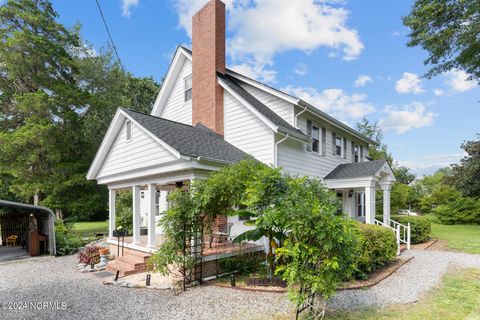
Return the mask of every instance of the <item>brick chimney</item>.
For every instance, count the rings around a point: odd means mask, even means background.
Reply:
[[[222,136],[224,132],[224,118],[223,89],[218,83],[216,73],[225,73],[225,4],[219,0],[211,0],[195,14],[192,19],[192,126],[201,123]]]

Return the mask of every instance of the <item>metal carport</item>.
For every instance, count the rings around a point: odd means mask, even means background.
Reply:
[[[7,207],[16,209],[23,210],[35,213],[40,212],[47,213],[48,217],[48,250],[50,255],[56,255],[55,229],[55,221],[56,217],[54,213],[51,209],[45,207],[9,201],[4,200],[0,200],[0,207]]]

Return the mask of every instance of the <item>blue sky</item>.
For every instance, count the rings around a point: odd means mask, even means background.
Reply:
[[[462,155],[460,145],[463,140],[474,139],[479,129],[480,110],[479,99],[480,90],[475,83],[467,81],[462,71],[454,71],[430,80],[421,78],[427,69],[422,63],[427,54],[420,49],[406,47],[408,30],[402,25],[401,18],[408,13],[414,1],[332,0],[226,0],[228,12],[227,25],[227,60],[230,67],[304,99],[351,125],[365,115],[373,121],[380,121],[383,127],[385,140],[395,159],[420,174],[429,173],[458,160]],[[159,82],[165,74],[176,45],[190,45],[190,16],[207,0],[100,0],[121,59],[128,70],[139,76],[152,76]],[[94,0],[72,1],[52,0],[61,22],[69,27],[78,22],[82,24],[82,35],[97,51],[108,44],[108,39]]]

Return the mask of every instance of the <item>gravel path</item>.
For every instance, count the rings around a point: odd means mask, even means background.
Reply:
[[[174,296],[169,290],[130,289],[116,286],[106,286],[92,274],[81,274],[76,271],[75,257],[29,259],[14,263],[0,264],[0,319],[178,319],[249,319],[268,318],[272,315],[290,315],[293,307],[288,301],[285,294],[251,292],[207,286],[193,288],[178,296]],[[480,267],[480,256],[453,252],[429,251],[412,251],[403,253],[406,257],[414,254],[415,258],[390,277],[374,287],[366,290],[340,291],[330,304],[330,308],[347,309],[413,302],[439,282],[442,276],[450,266],[469,267]],[[36,310],[29,308],[21,310],[2,310],[7,302],[57,302],[66,304],[66,310]]]
[[[330,304],[330,308],[339,309],[352,309],[364,307],[369,307],[384,306],[390,304],[402,304],[414,302],[423,294],[439,283],[443,274],[451,267],[459,267],[463,268],[474,267],[480,268],[480,255],[475,255],[455,252],[435,251],[428,250],[424,251],[411,250],[403,253],[402,256],[406,257],[415,256],[412,260],[401,268],[391,276],[375,286],[366,290],[354,290],[339,292],[332,300]]]
[[[176,297],[168,290],[130,289],[114,286],[105,286],[94,274],[82,274],[76,271],[76,262],[74,256],[57,258],[44,258],[0,265],[0,319],[116,319],[251,319],[259,315],[288,314],[293,309],[284,294],[250,292],[207,286],[203,286],[190,289]],[[66,302],[66,310],[3,310],[1,305],[6,302]]]

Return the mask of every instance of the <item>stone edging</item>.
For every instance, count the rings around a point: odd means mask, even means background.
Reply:
[[[438,239],[436,238],[432,238],[432,240],[430,240],[430,243],[426,245],[423,249],[423,250],[427,250],[428,249],[432,246],[437,242],[438,242]]]

